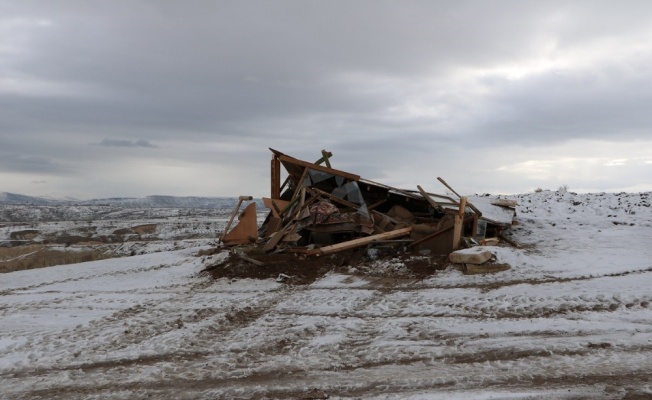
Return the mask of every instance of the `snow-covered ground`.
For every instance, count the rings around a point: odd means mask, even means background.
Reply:
[[[519,225],[514,228],[512,237],[525,248],[490,247],[500,261],[511,264],[511,270],[487,275],[464,275],[452,266],[423,280],[366,277],[332,273],[308,286],[288,285],[270,280],[216,280],[199,274],[206,264],[226,255],[196,257],[199,248],[209,248],[210,239],[199,239],[181,250],[163,251],[154,244],[149,252],[129,257],[0,274],[0,397],[9,399],[56,398],[307,398],[456,399],[652,398],[652,213],[649,194],[574,194],[562,192],[542,192],[517,196]]]

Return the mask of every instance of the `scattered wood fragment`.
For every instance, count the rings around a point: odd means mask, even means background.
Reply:
[[[220,238],[220,242],[223,242],[225,237],[226,237],[232,223],[239,210],[241,205],[242,205],[243,201],[249,201],[253,200],[253,196],[240,196],[237,204]]]
[[[238,257],[245,261],[249,262],[253,264],[261,267],[265,265],[263,262],[253,259],[241,253],[237,253]]]
[[[227,245],[234,245],[250,243],[256,243],[258,235],[258,230],[256,216],[256,202],[251,202],[240,215],[238,223],[230,232],[225,231],[221,238],[222,242]]]
[[[326,246],[314,250],[308,253],[310,254],[321,255],[326,255],[359,247],[366,245],[377,240],[383,240],[396,238],[407,235],[412,231],[412,227],[408,227],[392,231],[360,238],[340,243],[334,245]]]

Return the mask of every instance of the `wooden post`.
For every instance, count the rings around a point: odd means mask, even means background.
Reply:
[[[332,153],[325,151],[327,150],[323,150],[321,151],[323,159],[325,163],[328,168],[331,168],[331,165],[329,159],[332,155]]]
[[[280,171],[280,162],[279,158],[273,154],[271,162],[271,199],[279,199],[281,194]]]
[[[459,209],[457,214],[455,216],[454,226],[453,243],[453,247],[452,245],[453,250],[459,249],[459,245],[461,238],[462,231],[467,198],[463,196],[460,199]]]

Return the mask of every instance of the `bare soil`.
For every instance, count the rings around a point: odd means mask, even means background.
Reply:
[[[384,259],[395,259],[405,265],[405,269],[401,271],[390,271],[374,268],[374,263],[368,258],[364,249],[346,251],[327,256],[317,257],[286,253],[276,253],[266,254],[256,247],[244,247],[234,248],[228,259],[208,266],[204,271],[208,273],[215,279],[225,278],[238,279],[244,278],[255,279],[283,278],[283,275],[288,276],[287,283],[303,285],[312,283],[329,272],[340,272],[351,273],[351,266],[356,266],[354,275],[402,278],[424,279],[435,274],[437,270],[444,270],[448,264],[445,257],[417,257],[411,253],[397,253],[385,255]],[[200,257],[214,254],[222,250],[217,248],[211,251],[199,253]],[[263,263],[261,266],[240,257],[239,253],[255,261]]]

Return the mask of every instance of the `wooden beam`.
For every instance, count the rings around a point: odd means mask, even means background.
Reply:
[[[462,219],[464,216],[467,203],[467,198],[465,197],[461,197],[458,212],[458,214]]]
[[[426,193],[424,189],[419,185],[417,185],[417,187],[422,196],[425,198],[432,207],[441,212],[445,212],[442,206],[437,203],[432,199],[428,193]]]
[[[316,188],[307,188],[310,193],[314,196],[318,196],[320,195],[325,197],[346,207],[348,207],[358,210],[361,206],[347,201],[326,192]]]
[[[461,199],[462,197],[449,185],[440,177],[437,177],[438,180]],[[469,202],[468,205],[478,216],[482,216],[482,212]]]
[[[257,260],[251,258],[241,253],[238,253],[238,257],[246,261],[258,266],[262,266],[266,265],[264,263]]]
[[[325,163],[328,168],[332,168],[331,167],[329,159],[333,154],[323,149],[322,151],[321,149],[322,158],[321,158],[314,164],[318,164]]]
[[[383,200],[378,201],[367,207],[368,210],[371,211],[377,207],[383,204],[388,201],[385,199],[381,199]]]
[[[291,175],[288,175],[281,186],[279,192],[279,194],[283,192],[284,188],[287,186],[291,179]]]
[[[342,177],[350,180],[357,181],[360,179],[360,175],[353,174],[343,171],[331,168],[326,167],[312,163],[300,160],[294,158],[286,155],[281,154],[278,157],[280,161],[308,168],[333,175]]]
[[[461,238],[462,224],[463,226],[462,219],[459,215],[455,214],[453,238],[452,250],[454,251],[458,249],[459,249],[459,245]]]
[[[340,243],[334,245],[326,246],[314,250],[308,254],[327,255],[363,246],[378,240],[384,240],[396,238],[408,235],[412,231],[412,227],[405,227],[407,228],[400,229],[379,234],[352,240]]]
[[[304,168],[304,169],[301,176],[299,180],[296,184],[296,187],[292,197],[292,200],[296,199],[300,193],[302,186],[303,182],[308,174],[308,168]]]
[[[269,198],[263,197],[262,199],[265,206],[271,210],[273,216],[278,218],[280,215],[281,210],[278,206],[275,201]]]
[[[281,190],[280,175],[280,161],[276,155],[273,155],[271,162],[271,193],[270,195],[272,199],[279,199]]]
[[[453,243],[452,247],[453,251],[459,249],[459,245],[461,238],[463,226],[465,210],[466,206],[466,197],[461,197],[458,212],[455,216],[453,238]]]
[[[295,231],[297,227],[297,223],[292,223],[285,226],[285,227],[278,231],[272,236],[270,238],[266,244],[264,245],[262,250],[266,253],[272,251],[286,234],[291,233]]]
[[[441,177],[437,177],[438,180],[452,192],[460,198],[461,198],[461,195],[460,195],[449,185]]]

